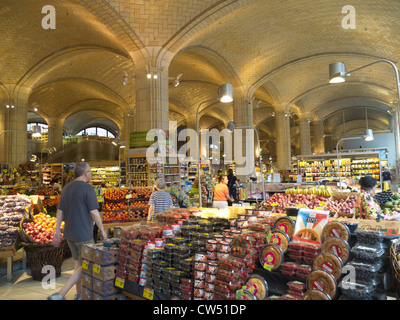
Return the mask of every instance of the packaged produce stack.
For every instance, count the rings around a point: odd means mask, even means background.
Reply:
[[[163,268],[162,273],[161,287],[162,291],[163,294],[169,296],[169,298],[172,294],[172,287],[171,282],[172,276],[172,272],[176,270],[175,268],[167,266],[168,267]]]
[[[181,294],[180,298],[183,300],[193,300],[194,292],[194,280],[190,278],[181,278],[181,283],[180,290]]]
[[[210,174],[202,173],[201,178],[201,182],[202,194],[201,192],[202,197],[202,201],[203,205],[207,204],[207,202],[211,202],[212,198],[212,196],[211,191],[213,190],[212,183],[212,179]]]
[[[154,291],[161,292],[162,292],[162,288],[163,272],[164,268],[168,267],[167,266],[166,262],[161,260],[162,259],[156,260],[154,260],[152,264],[152,271],[153,287]]]
[[[83,291],[82,298],[85,300],[117,300],[121,298],[120,289],[114,286],[119,256],[119,242],[112,239],[103,242],[102,243],[96,244],[84,245],[82,249],[82,257],[83,261],[82,266],[82,283]]]
[[[291,281],[287,284],[288,286],[288,292],[285,296],[286,299],[291,300],[302,300],[306,291],[307,291],[306,285],[304,282],[298,281]]]
[[[353,259],[347,264],[355,268],[355,281],[342,281],[341,286],[343,298],[354,300],[372,300],[376,299],[377,290],[381,280],[380,272],[384,266],[385,250],[386,246],[383,241],[385,234],[381,232],[362,230],[356,230],[356,237],[357,241],[351,250]]]
[[[171,285],[171,295],[172,299],[181,299],[182,292],[181,289],[182,284],[182,280],[188,278],[185,278],[186,274],[184,271],[177,269],[173,268],[175,269],[171,271],[170,283]]]
[[[4,196],[0,197],[0,248],[12,246],[17,238],[20,222],[26,215],[26,207],[31,208],[31,199],[29,198],[17,195],[13,196]]]
[[[214,300],[234,300],[236,297],[236,291],[242,287],[245,281],[253,271],[255,266],[252,262],[232,255],[227,256],[218,260],[218,268],[216,278],[214,285]]]
[[[267,241],[267,234],[263,232],[255,232],[247,230],[240,234],[234,236],[232,241],[231,250],[231,254],[237,257],[251,261],[255,264],[259,256],[259,252],[264,245]]]
[[[282,274],[288,276],[295,277],[302,280],[306,280],[308,276],[311,272],[312,270],[312,266],[308,264],[304,264],[293,262],[284,262],[282,265],[281,270]]]
[[[146,241],[146,244],[143,250],[143,253],[141,259],[140,276],[139,281],[139,285],[144,286],[148,285],[147,284],[146,275],[147,268],[147,264],[149,257],[153,258],[154,251],[152,250],[161,248],[162,247],[163,241]],[[158,248],[157,246],[158,243]]]
[[[142,255],[145,245],[146,244],[144,240],[130,238],[135,234],[132,232],[124,232],[122,235],[120,247],[120,251],[118,259],[118,266],[116,272],[116,277],[119,279],[127,279],[134,282],[138,282],[140,277],[141,263]]]
[[[153,289],[154,289],[155,283],[159,284],[161,280],[161,273],[157,271],[159,271],[158,266],[160,265],[163,249],[164,251],[163,247],[154,247],[156,248],[148,249],[146,251],[146,264],[145,277],[146,281],[145,283],[146,287]],[[156,288],[159,289],[159,287]]]
[[[202,300],[204,299],[205,291],[205,280],[206,272],[207,260],[207,256],[205,252],[197,252],[194,257],[194,266],[193,270],[194,280],[194,300]]]
[[[289,245],[288,251],[288,255],[290,259],[296,262],[304,262],[309,264],[313,264],[314,260],[318,255],[321,251],[321,245],[317,244],[310,244],[299,242],[290,242]]]
[[[206,269],[205,280],[205,287],[204,300],[213,300],[214,298],[215,286],[216,276],[218,269],[218,262],[215,260],[208,260]]]

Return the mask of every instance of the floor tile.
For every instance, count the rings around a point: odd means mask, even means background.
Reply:
[[[74,262],[72,258],[70,258],[63,261],[61,276],[56,278],[55,289],[43,287],[41,281],[33,280],[30,274],[30,269],[28,268],[25,270],[21,269],[13,271],[13,278],[11,282],[7,281],[6,274],[1,274],[0,281],[0,300],[46,300],[48,296],[58,291],[67,282],[73,271]],[[66,300],[73,300],[76,290],[74,286],[66,296]]]

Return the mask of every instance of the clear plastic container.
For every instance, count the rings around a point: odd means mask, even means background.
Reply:
[[[307,291],[306,284],[304,282],[296,281],[292,281],[288,283],[288,290],[294,292],[300,293],[302,294],[306,292]]]
[[[299,265],[298,263],[292,262],[284,262],[281,266],[281,268],[282,270],[295,271],[298,269]]]
[[[219,280],[216,280],[214,284],[214,288],[215,292],[224,293],[231,293],[229,292],[235,293],[236,290],[240,289],[243,283],[243,281],[239,282],[231,281],[227,282]]]
[[[233,281],[238,282],[236,281],[241,281],[245,280],[248,276],[248,272],[244,271],[236,270],[237,271],[222,269],[219,268],[216,275],[217,280],[225,281],[228,282]]]
[[[375,263],[381,260],[385,253],[385,248],[381,245],[377,245],[375,246],[362,244],[357,242],[353,248],[351,250],[353,257],[357,260],[362,262],[366,262]]]
[[[255,267],[253,262],[248,260],[233,256],[234,255],[228,255],[220,258],[218,262],[218,267],[220,268],[224,268],[224,269],[236,271],[246,269],[254,269]]]
[[[372,284],[378,284],[381,282],[380,275],[379,273],[382,268],[382,262],[380,261],[377,263],[369,263],[358,261],[354,260],[356,261],[351,261],[346,265],[349,267],[354,267],[356,280]]]
[[[375,295],[377,287],[371,284],[369,284],[362,282],[347,282],[347,281],[341,283],[342,294],[346,297],[353,300],[374,300]]]
[[[361,244],[368,245],[377,245],[382,244],[385,238],[385,234],[384,232],[380,232],[367,230],[356,230],[356,232],[357,242]]]
[[[215,292],[214,295],[214,299],[212,300],[235,300],[235,293],[227,293]]]

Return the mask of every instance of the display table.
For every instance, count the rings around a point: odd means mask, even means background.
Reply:
[[[0,258],[7,259],[7,281],[12,281],[13,279],[13,267],[14,257],[16,254],[17,250],[22,250],[22,259],[23,269],[27,268],[26,267],[26,254],[24,248],[20,249],[13,246],[14,247],[6,248],[1,248],[4,249],[8,249],[6,250],[0,251]]]

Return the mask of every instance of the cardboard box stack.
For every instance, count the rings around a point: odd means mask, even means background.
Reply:
[[[106,246],[102,243],[97,244],[87,244],[82,247],[82,296],[83,300],[117,300],[122,299],[120,289],[114,286],[118,261],[119,248],[114,245],[110,246]]]

